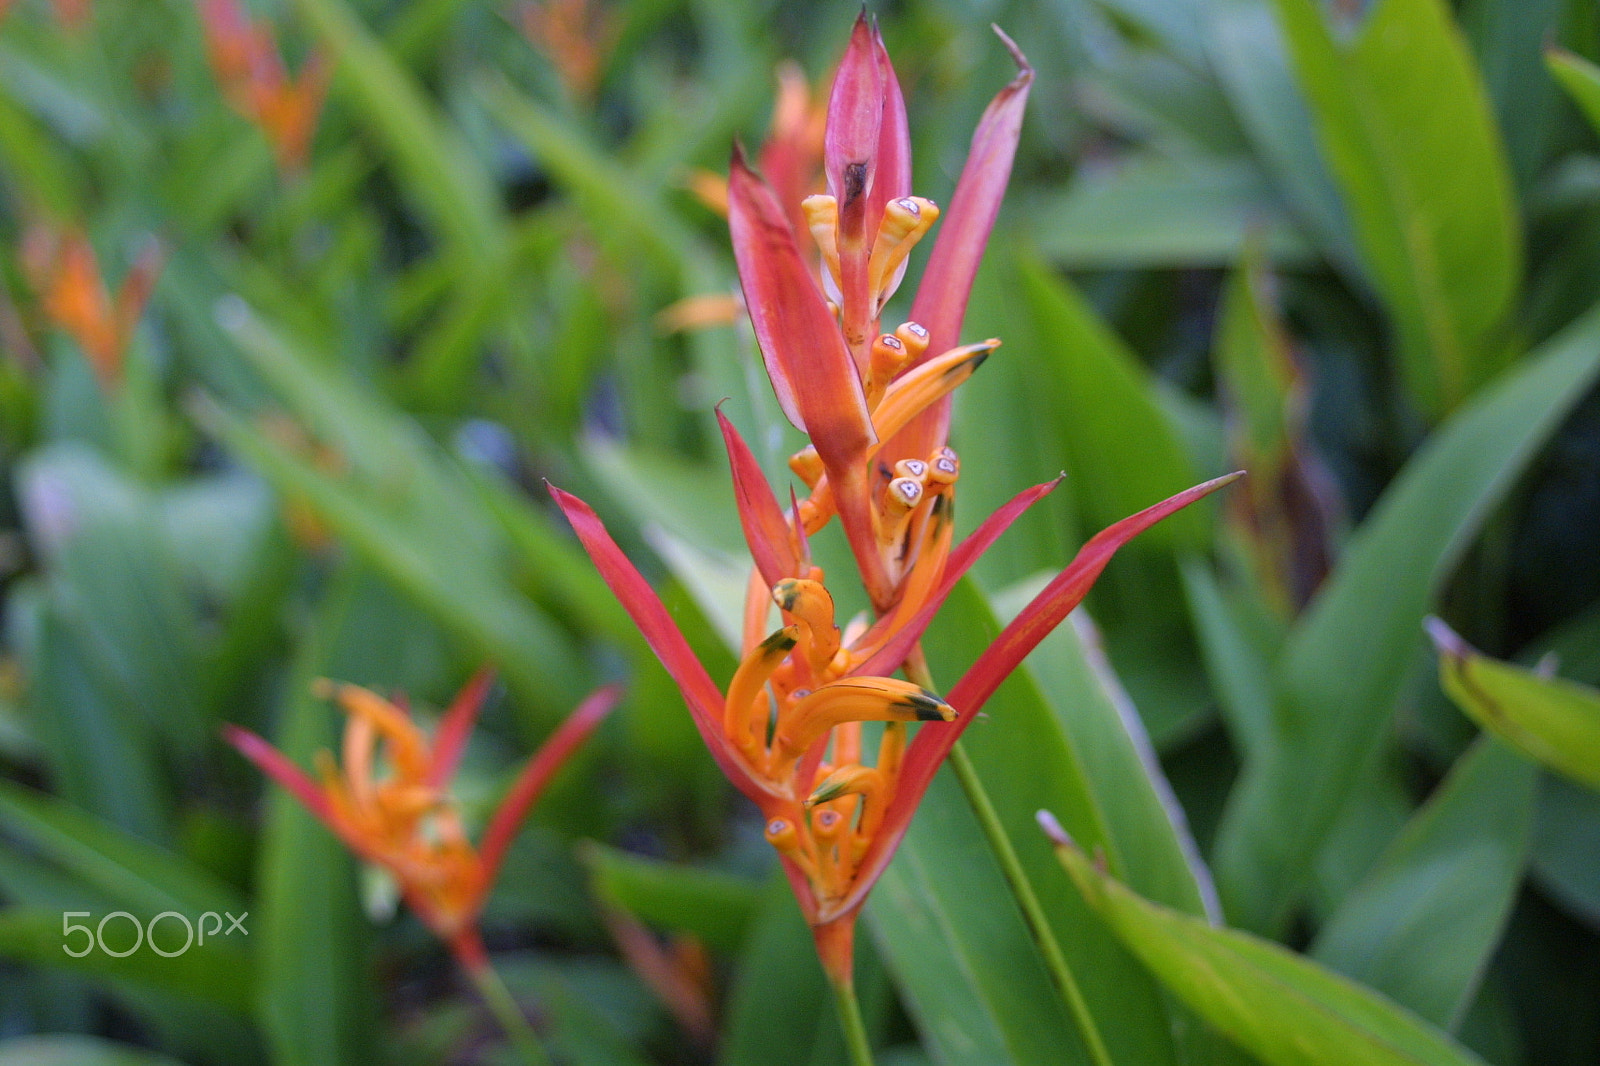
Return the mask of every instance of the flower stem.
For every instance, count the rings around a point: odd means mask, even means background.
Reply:
[[[844,1034],[851,1066],[873,1066],[872,1054],[852,980],[847,978],[836,980],[830,976],[839,1018]]]
[[[525,1015],[501,977],[485,957],[464,966],[478,991],[526,1066],[551,1066],[551,1059],[540,1043]]]
[[[968,797],[969,803],[1001,868],[1031,936],[1041,953],[1046,969],[1075,1022],[1095,1066],[1109,1066],[1113,1063],[1078,984],[1061,950],[1038,898],[975,768],[961,743],[956,742],[947,760]]]

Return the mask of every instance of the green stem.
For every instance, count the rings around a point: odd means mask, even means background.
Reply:
[[[1002,870],[1032,938],[1040,951],[1048,973],[1065,1003],[1096,1066],[1113,1066],[1111,1059],[1081,991],[1061,950],[1037,896],[971,760],[960,743],[956,742],[947,760],[967,795],[971,807]]]
[[[873,1066],[872,1054],[852,980],[847,979],[835,981],[830,980],[833,989],[840,1022],[843,1030],[851,1066]]]
[[[465,967],[475,986],[523,1061],[528,1066],[551,1066],[551,1059],[540,1043],[522,1010],[498,973],[486,959],[479,963]]]

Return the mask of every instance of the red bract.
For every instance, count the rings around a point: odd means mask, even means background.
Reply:
[[[881,309],[904,275],[908,253],[941,215],[932,201],[909,195],[910,163],[903,99],[877,29],[864,17],[857,22],[830,96],[824,161],[830,193],[807,197],[801,204],[822,263],[820,285],[782,201],[735,149],[729,182],[729,227],[746,306],[780,406],[812,442],[789,463],[810,494],[783,506],[735,426],[717,412],[733,475],[735,502],[755,566],[746,603],[741,664],[720,692],[649,587],[582,500],[551,489],[602,574],[682,690],[698,728],[724,774],[760,808],[831,979],[849,983],[854,918],[891,857],[940,761],[994,688],[1082,598],[1116,549],[1151,524],[1232,480],[1209,481],[1107,529],[1011,624],[944,700],[931,692],[918,641],[953,586],[1006,528],[1054,484],[1027,489],[952,550],[953,508],[961,461],[945,442],[947,397],[999,346],[996,339],[959,346],[960,326],[973,279],[1009,174],[1032,72],[1007,39],[1021,72],[986,111],[915,305],[921,318],[881,333]],[[822,571],[811,563],[807,543],[837,514],[876,616],[839,629]],[[875,752],[864,752],[862,721],[886,722]],[[774,605],[781,624],[769,630]]]

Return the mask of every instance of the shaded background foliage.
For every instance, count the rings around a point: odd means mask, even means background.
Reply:
[[[340,57],[306,167],[281,171],[263,134],[223,100],[188,0],[100,1],[75,29],[64,5],[14,0],[0,32],[0,385],[0,583],[0,1037],[84,1033],[188,1062],[488,1061],[496,1033],[425,933],[324,832],[217,741],[221,721],[244,722],[304,761],[332,739],[335,714],[308,687],[320,675],[402,691],[436,709],[480,661],[497,662],[504,683],[465,765],[464,807],[476,825],[523,755],[598,681],[627,678],[628,703],[538,809],[490,906],[490,946],[566,1062],[834,1062],[843,1054],[808,938],[755,826],[706,758],[674,689],[544,500],[543,477],[589,497],[651,574],[714,675],[726,679],[746,566],[710,411],[720,398],[777,478],[793,446],[742,325],[667,331],[659,315],[681,299],[734,291],[724,222],[687,191],[695,168],[723,172],[731,139],[762,140],[781,57],[822,87],[857,10],[850,4],[619,1],[564,44],[525,30],[525,9],[460,0],[262,0],[292,70],[314,52]],[[1039,70],[1011,192],[969,312],[968,335],[1006,341],[957,402],[963,524],[1062,469],[1066,483],[998,545],[929,640],[936,678],[948,685],[1024,589],[1101,526],[1233,464],[1253,471],[1225,506],[1164,524],[1118,557],[1078,625],[1051,638],[968,737],[1119,1062],[1249,1061],[1166,996],[1055,864],[1031,816],[1048,805],[1141,894],[1198,914],[1211,885],[1160,806],[1168,780],[1212,870],[1227,923],[1279,939],[1384,993],[1496,1063],[1594,1063],[1600,1048],[1600,800],[1482,740],[1440,692],[1420,621],[1434,611],[1489,654],[1530,662],[1556,650],[1562,677],[1600,681],[1600,399],[1600,143],[1540,54],[1549,41],[1595,60],[1600,16],[1588,0],[1377,0],[1040,0],[888,5],[877,12],[908,97],[919,194],[947,198],[978,112],[1011,71],[986,24],[1003,24]],[[871,908],[859,983],[883,1062],[1087,1062],[958,795],[941,781]],[[116,373],[106,376],[50,318],[20,250],[39,229],[86,233],[108,278],[122,279],[153,236],[165,263]],[[63,957],[59,912],[249,910],[250,939],[178,960]],[[662,982],[711,1005],[709,1034],[662,1004]],[[656,954],[620,947],[626,922],[648,926]],[[75,1062],[116,1061],[105,1044],[80,1043]],[[0,1041],[0,1061],[25,1061],[31,1045]],[[1138,757],[1147,732],[1166,777]]]

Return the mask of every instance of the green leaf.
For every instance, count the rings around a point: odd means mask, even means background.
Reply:
[[[1080,178],[1064,195],[1029,212],[1030,226],[1042,252],[1067,269],[1141,267],[1218,266],[1233,261],[1252,232],[1261,232],[1275,261],[1302,262],[1311,258],[1311,251],[1261,175],[1248,161],[1228,158],[1151,158],[1135,158],[1110,173],[1091,172]]]
[[[1465,43],[1443,0],[1378,0],[1349,44],[1336,42],[1314,0],[1274,0],[1293,55],[1298,80],[1311,105],[1323,149],[1341,189],[1371,282],[1386,304],[1397,331],[1404,377],[1418,407],[1435,419],[1457,406],[1500,367],[1505,349],[1496,334],[1517,295],[1522,269],[1521,239],[1506,158],[1493,122],[1486,93]]]
[[[1182,1062],[1208,1039],[1203,1032],[1171,1036],[1174,1027],[1161,997],[1084,906],[1032,825],[1033,812],[1046,803],[1063,810],[1076,831],[1107,849],[1119,869],[1149,892],[1191,913],[1205,913],[1208,888],[1131,706],[1103,662],[1069,626],[1052,633],[996,694],[963,740],[1029,879],[1115,1062]],[[998,869],[989,857],[967,801],[951,778],[940,774],[867,911],[878,941],[931,1047],[954,1062],[1086,1062],[1078,1043],[1047,1035],[1067,1023]],[[923,644],[938,681],[947,685],[998,629],[989,608],[969,582],[958,587]]]
[[[201,671],[197,611],[185,596],[186,577],[154,494],[110,466],[95,453],[77,444],[63,444],[32,453],[19,472],[30,532],[45,558],[54,615],[93,665],[93,673],[132,733],[158,736],[186,754],[194,753],[207,739],[195,679]]]
[[[1206,55],[1258,162],[1306,236],[1314,238],[1321,253],[1341,269],[1359,276],[1347,219],[1332,178],[1317,148],[1316,133],[1306,100],[1295,80],[1283,35],[1269,5],[1224,3],[1208,5],[1204,15],[1208,36]]]
[[[693,934],[715,951],[737,952],[758,909],[760,887],[744,878],[708,869],[695,868],[641,857],[599,843],[587,842],[581,846],[581,857],[590,870],[592,889],[597,896],[653,927]]]
[[[939,772],[890,866],[877,884],[865,910],[868,922],[925,1044],[942,1063],[992,1066],[1033,1063],[1085,1063],[1090,1062],[1050,981],[960,789],[948,771]],[[1073,935],[1069,957],[1076,964],[1092,951],[1093,971],[1080,973],[1092,1012],[1117,1058],[1128,1047],[1139,1049],[1125,1061],[1155,1064],[1174,1062],[1165,1037],[1164,1011],[1154,993],[1098,930],[1092,939],[1069,918],[1060,924]],[[1101,982],[1115,973],[1121,979],[1109,990]],[[989,702],[992,709],[1005,695],[1004,688]]]
[[[1086,899],[1169,990],[1213,1026],[1270,1066],[1468,1066],[1482,1061],[1430,1026],[1374,993],[1278,945],[1238,931],[1214,927],[1202,920],[1147,901],[1102,871],[1082,850],[1062,837],[1056,853]]]
[[[1582,57],[1561,48],[1552,46],[1546,52],[1546,64],[1551,73],[1579,105],[1592,125],[1600,132],[1600,68]]]
[[[147,918],[170,909],[195,917],[206,911],[244,911],[243,902],[233,889],[172,853],[140,839],[51,796],[5,780],[0,780],[0,827],[25,841],[83,882],[112,901]]]
[[[1600,690],[1484,656],[1435,618],[1429,628],[1439,652],[1441,685],[1453,701],[1482,727],[1534,761],[1600,791]]]
[[[573,669],[551,670],[548,664],[581,662],[568,635],[530,601],[511,590],[504,570],[510,547],[498,522],[478,500],[468,477],[448,461],[413,422],[382,406],[376,398],[334,373],[312,365],[238,307],[228,321],[242,348],[319,440],[338,454],[333,466],[277,440],[257,424],[216,407],[202,407],[199,412],[283,494],[309,508],[472,649],[475,656],[492,659],[518,694],[531,699],[542,728],[560,719],[583,694],[581,673]]]
[[[1039,367],[1038,384],[1056,399],[1062,443],[1071,462],[1068,489],[1076,494],[1087,523],[1098,529],[1186,488],[1199,480],[1171,425],[1154,396],[1148,372],[1074,288],[1039,262],[1020,260],[1020,286],[1034,320],[1035,334],[1050,346],[1035,356]],[[1151,529],[1141,544],[1204,550],[1208,540],[1204,509],[1192,507]]]
[[[1429,439],[1390,486],[1347,548],[1342,562],[1290,635],[1278,673],[1279,700],[1272,744],[1245,767],[1222,828],[1215,863],[1227,912],[1234,923],[1253,929],[1278,929],[1297,899],[1312,858],[1375,750],[1382,744],[1407,671],[1417,656],[1422,621],[1435,591],[1530,460],[1600,371],[1600,311],[1595,311],[1546,344],[1480,394]]]
[[[1509,914],[1528,854],[1538,774],[1533,765],[1486,737],[1461,758],[1424,807],[1411,820],[1374,869],[1323,926],[1310,953],[1322,963],[1381,992],[1442,1028],[1455,1031],[1473,1000]]]
[[[1225,588],[1208,564],[1192,557],[1181,565],[1186,597],[1206,666],[1230,739],[1247,759],[1260,757],[1272,740],[1274,696],[1272,686],[1272,662],[1282,639],[1282,627],[1260,601],[1237,589]]]
[[[0,1066],[182,1066],[176,1059],[90,1036],[70,1035],[15,1037],[0,1043]]]
[[[1547,776],[1540,792],[1531,866],[1533,874],[1543,890],[1574,914],[1582,916],[1592,928],[1600,928],[1600,794],[1568,783],[1563,777]]]
[[[787,879],[776,870],[766,886],[736,966],[724,1016],[719,1062],[726,1066],[809,1066],[818,1060],[816,1051],[831,1047],[836,1057],[845,1053],[829,987],[817,959],[813,937],[800,912]]]
[[[354,862],[341,843],[282,789],[263,784],[266,800],[255,885],[259,919],[260,991],[256,1011],[275,1063],[281,1066],[356,1066],[370,1062],[376,1015],[368,963],[371,935],[361,904]],[[417,617],[386,588],[348,564],[336,572],[319,608],[309,639],[302,643],[287,683],[281,719],[271,738],[290,760],[308,766],[314,751],[331,746],[336,716],[324,701],[312,697],[311,684],[315,677],[404,679]]]
[[[345,92],[381,138],[420,207],[453,245],[463,265],[476,260],[484,267],[472,273],[476,281],[493,281],[492,266],[499,263],[504,237],[494,183],[450,127],[441,124],[419,86],[364,26],[344,0],[296,0],[296,6],[307,23],[340,63],[334,90]]]
[[[82,948],[84,933],[73,932],[71,939],[64,938],[62,909],[0,908],[0,956],[31,965],[58,969],[136,989],[138,993],[158,992],[200,1001],[241,1015],[250,1012],[254,987],[254,955],[237,942],[237,932],[231,941],[212,939],[202,945],[192,939],[184,951],[185,927],[192,938],[203,911],[177,911],[190,923],[186,928],[178,918],[163,918],[154,926],[157,945],[171,956],[152,950],[150,940],[141,933],[138,948],[121,957],[104,952],[98,944],[80,958],[65,953],[64,947]],[[109,915],[116,918],[106,923],[103,936],[116,952],[134,943],[133,922],[120,916],[127,913],[144,928],[164,912],[118,911],[74,915],[65,920],[94,932]]]

